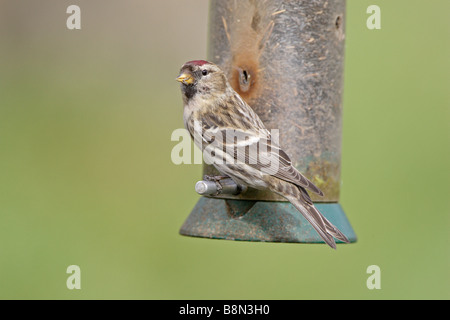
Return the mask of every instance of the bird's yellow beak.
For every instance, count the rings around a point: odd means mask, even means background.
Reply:
[[[174,80],[187,84],[192,84],[194,82],[194,78],[189,74],[184,73],[180,75]]]

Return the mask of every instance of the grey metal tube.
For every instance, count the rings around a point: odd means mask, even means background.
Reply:
[[[211,196],[215,196],[220,194],[225,195],[236,195],[244,192],[248,189],[246,187],[236,184],[231,178],[225,178],[227,179],[216,180],[218,181],[208,180],[204,180],[198,181],[195,185],[195,190],[198,194],[202,195]]]

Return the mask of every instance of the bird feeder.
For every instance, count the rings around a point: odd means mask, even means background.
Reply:
[[[356,242],[356,236],[339,203],[341,158],[343,74],[344,68],[345,13],[345,0],[326,0],[304,1],[272,0],[261,1],[245,0],[211,0],[210,5],[208,51],[208,60],[215,63],[224,70],[232,86],[259,116],[268,129],[277,129],[279,133],[279,144],[290,157],[294,166],[323,191],[325,196],[310,194],[318,210],[352,242]],[[306,219],[285,199],[269,191],[262,191],[250,188],[243,190],[228,180],[218,193],[214,182],[203,180],[196,183],[196,189],[202,196],[181,228],[181,235],[221,239],[256,241],[313,243],[323,241]],[[210,176],[221,175],[213,166],[203,164],[203,174]]]

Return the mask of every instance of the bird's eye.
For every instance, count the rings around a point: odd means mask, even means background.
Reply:
[[[208,74],[208,71],[205,69],[202,70],[202,75],[205,76]]]

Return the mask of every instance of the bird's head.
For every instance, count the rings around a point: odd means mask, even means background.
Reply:
[[[175,79],[181,83],[181,89],[185,103],[189,102],[191,99],[200,97],[204,99],[214,98],[226,92],[227,86],[227,80],[222,70],[216,65],[210,62],[203,60],[195,60],[187,62],[181,67],[180,75]]]

